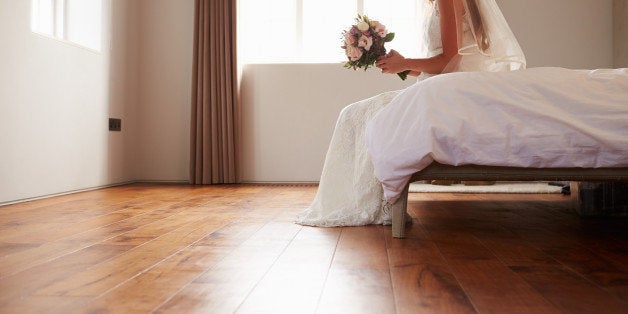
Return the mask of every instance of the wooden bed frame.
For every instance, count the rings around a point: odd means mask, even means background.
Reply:
[[[453,166],[445,165],[434,162],[429,166],[413,175],[396,203],[391,207],[392,213],[392,235],[396,238],[405,238],[405,232],[406,214],[409,183],[421,180],[450,180],[473,181],[590,181],[594,182],[599,181],[628,181],[628,168],[521,168],[486,166],[471,165],[459,166]]]

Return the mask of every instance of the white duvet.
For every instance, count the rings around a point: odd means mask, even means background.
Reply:
[[[451,165],[475,164],[482,165],[543,168],[562,167],[628,167],[628,69],[588,70],[571,70],[559,68],[533,68],[519,71],[494,73],[484,72],[453,73],[440,75],[421,81],[403,91],[368,124],[366,132],[366,145],[374,166],[376,177],[382,182],[386,199],[390,202],[396,201],[412,174],[424,168],[434,161]]]

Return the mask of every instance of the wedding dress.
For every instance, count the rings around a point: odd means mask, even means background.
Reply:
[[[365,140],[365,130],[368,123],[379,111],[396,98],[404,90],[387,92],[352,104],[342,110],[337,121],[326,157],[317,193],[310,207],[297,216],[296,223],[304,225],[328,227],[339,226],[354,226],[372,224],[390,224],[391,218],[384,199],[383,188],[374,174],[374,168],[366,149]],[[442,53],[442,45],[440,27],[440,18],[437,5],[430,5],[425,7],[426,17],[424,21],[424,46],[429,57]],[[462,58],[457,69],[463,71],[486,70],[486,55],[468,54],[469,58]],[[462,23],[464,37],[459,38],[459,47],[469,48],[475,40],[470,21],[465,16]],[[417,84],[433,75],[422,73],[418,78]],[[525,62],[517,61],[525,67]],[[483,0],[491,2],[495,0]]]

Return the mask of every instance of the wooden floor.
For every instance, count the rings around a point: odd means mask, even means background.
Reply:
[[[569,208],[568,197],[559,195],[410,194],[409,211],[415,218],[407,239],[392,239],[390,227],[374,226],[337,228],[312,228],[293,224],[294,216],[309,205],[317,187],[244,185],[197,187],[181,185],[155,185],[137,184],[86,192],[0,207],[0,313],[137,312],[211,313],[252,312],[283,313],[474,313],[628,313],[628,221],[624,219],[579,219]]]

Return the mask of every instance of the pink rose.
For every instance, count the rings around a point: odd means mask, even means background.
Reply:
[[[354,45],[355,43],[355,38],[350,32],[346,32],[344,33],[345,45],[347,46]]]
[[[355,61],[359,60],[362,56],[363,53],[362,52],[360,48],[353,46],[347,46],[346,51],[346,55],[348,56],[351,61]]]
[[[379,36],[383,38],[384,37],[387,35],[387,31],[386,26],[377,21],[371,21],[372,27],[373,25],[374,30]]]
[[[359,47],[363,47],[366,51],[369,51],[373,43],[373,41],[371,37],[363,35],[358,40],[358,45]]]

